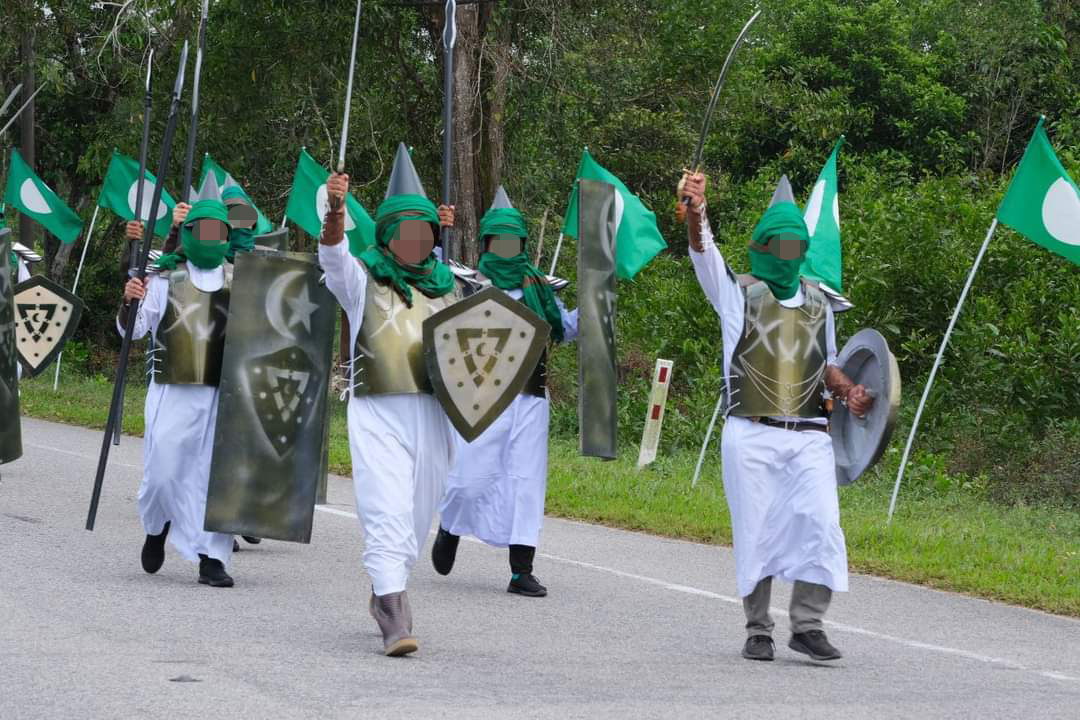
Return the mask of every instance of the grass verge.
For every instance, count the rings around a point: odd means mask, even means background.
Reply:
[[[841,511],[851,569],[1068,615],[1080,617],[1080,514],[1052,506],[992,503],[977,485],[952,480],[940,470],[941,458],[920,458],[913,465],[892,525],[884,524],[898,457],[892,450],[874,472],[856,485],[840,489]],[[684,539],[727,544],[731,541],[730,521],[723,493],[718,452],[709,455],[698,487],[689,487],[697,454],[688,451],[661,457],[643,472],[635,469],[636,448],[625,447],[617,461],[605,462],[579,456],[573,439],[551,440],[547,509],[550,514]],[[21,411],[29,416],[103,429],[113,388],[109,380],[71,376],[62,380],[62,392],[53,394],[51,374],[22,384]],[[337,474],[350,474],[344,404],[333,401],[331,417],[330,467]],[[141,435],[144,387],[134,383],[128,386],[125,402],[124,432]]]

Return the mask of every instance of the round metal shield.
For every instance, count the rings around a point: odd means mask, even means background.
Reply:
[[[830,426],[835,458],[837,482],[842,485],[850,484],[880,459],[889,443],[895,423],[901,395],[901,382],[898,365],[884,337],[876,330],[867,328],[859,331],[848,341],[838,356],[837,364],[854,383],[863,385],[874,398],[874,404],[864,417],[857,417],[839,402],[834,405]]]

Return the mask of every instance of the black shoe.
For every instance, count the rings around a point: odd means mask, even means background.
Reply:
[[[547,588],[539,583],[538,579],[533,574],[513,574],[507,589],[508,593],[518,594],[530,597],[543,597],[547,595]]]
[[[161,533],[157,535],[147,535],[141,553],[141,565],[145,572],[149,574],[154,574],[162,567],[165,555],[165,543],[170,528],[171,522],[166,522]]]
[[[447,531],[440,526],[435,540],[432,547],[432,562],[435,569],[440,575],[448,575],[452,570],[455,560],[460,537]]]
[[[239,552],[241,548],[240,547],[239,543],[234,536],[233,546],[232,550],[234,551],[232,552]]]
[[[222,562],[204,555],[200,554],[199,576],[198,581],[201,584],[205,584],[215,587],[233,587],[234,583],[233,578],[226,572]]]
[[[743,658],[751,660],[762,661],[774,661],[774,643],[771,637],[763,635],[753,635],[748,638],[741,653]]]
[[[261,538],[249,536],[242,536],[246,543],[254,545],[261,543]]]
[[[820,630],[811,630],[804,633],[797,633],[793,634],[788,644],[791,649],[809,656],[814,660],[821,661],[837,660],[843,657],[840,651],[830,644],[824,632]]]

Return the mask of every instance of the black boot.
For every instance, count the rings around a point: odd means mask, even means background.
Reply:
[[[810,630],[804,633],[794,633],[789,642],[789,648],[798,652],[805,654],[818,661],[836,660],[843,657],[840,651],[830,644],[824,632],[820,630]]]
[[[541,597],[546,596],[547,590],[532,573],[536,548],[530,545],[509,545],[509,558],[512,577],[506,592],[532,597]]]
[[[453,568],[460,537],[447,531],[440,526],[435,540],[432,547],[432,562],[435,569],[440,575],[448,575]]]
[[[234,536],[233,545],[233,552],[239,552],[241,548],[240,547],[239,543]]]
[[[246,543],[254,545],[261,543],[261,538],[249,536],[242,536]]]
[[[141,563],[142,567],[146,573],[153,574],[157,572],[163,565],[165,553],[165,543],[170,528],[171,522],[166,522],[161,533],[157,535],[147,535],[142,548],[141,557]]]
[[[198,581],[201,584],[205,584],[215,587],[233,587],[234,583],[233,579],[225,570],[223,563],[219,560],[200,554],[199,576]]]

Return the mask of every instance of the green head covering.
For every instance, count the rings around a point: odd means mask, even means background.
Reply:
[[[545,274],[529,262],[527,253],[523,252],[511,258],[503,258],[491,252],[485,252],[481,257],[478,264],[479,271],[489,278],[496,287],[505,290],[520,288],[523,293],[522,300],[530,309],[548,322],[552,329],[552,339],[560,343],[564,336],[561,313],[555,299],[554,291],[548,283]],[[479,231],[479,242],[483,245],[484,237],[502,234],[512,234],[527,240],[527,228],[524,218],[519,211],[513,208],[491,208],[481,219]]]
[[[389,197],[380,205],[376,213],[376,245],[362,252],[359,257],[377,280],[390,283],[411,308],[412,302],[412,287],[414,286],[429,297],[438,297],[453,291],[454,281],[452,272],[431,253],[425,260],[416,265],[402,264],[388,247],[402,221],[418,219],[432,223],[434,234],[438,235],[439,222],[436,206],[424,196],[407,194]]]
[[[251,228],[231,228],[229,234],[229,243],[226,255],[228,261],[233,262],[237,252],[251,252],[254,248],[255,226]],[[238,198],[254,210],[250,198],[239,185],[231,185],[222,192],[222,200],[228,208],[228,200]]]
[[[226,241],[211,246],[196,240],[192,232],[193,225],[200,219],[212,219],[222,221],[231,232],[226,207],[220,200],[208,199],[196,202],[191,208],[180,233],[181,241],[181,252],[163,255],[156,264],[163,269],[174,269],[180,261],[186,259],[197,267],[204,269],[212,269],[220,266],[225,260],[230,244]]]
[[[809,233],[801,212],[793,202],[777,202],[769,208],[754,229],[750,246],[751,275],[765,282],[778,300],[788,300],[797,293],[800,281],[800,269],[805,252],[809,245]],[[783,260],[769,252],[768,245],[771,240],[780,236],[801,240],[803,249],[800,257],[790,260]]]

